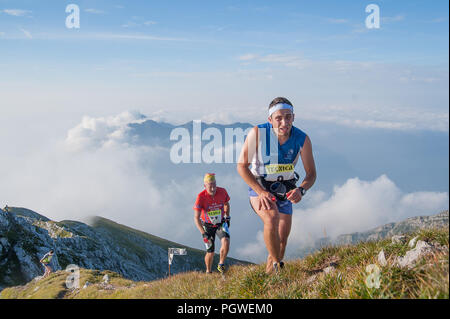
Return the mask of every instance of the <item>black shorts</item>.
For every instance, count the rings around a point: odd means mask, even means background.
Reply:
[[[215,238],[216,234],[217,236],[220,240],[223,238],[230,238],[230,237],[229,233],[224,230],[224,227],[222,227],[222,224],[218,225],[215,227],[210,224],[203,223],[203,227],[210,240],[212,243],[211,247],[207,249],[207,252],[214,252],[215,250]]]

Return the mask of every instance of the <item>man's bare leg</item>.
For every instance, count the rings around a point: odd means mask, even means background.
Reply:
[[[280,248],[279,225],[279,213],[277,208],[275,204],[270,210],[259,209],[255,209],[258,207],[258,197],[250,197],[250,202],[253,207],[258,215],[264,223],[264,239],[266,246],[269,255],[267,260],[266,271],[268,273],[272,272],[273,268],[273,263],[278,263],[280,260]]]
[[[210,273],[211,272],[214,255],[214,252],[207,252],[205,256],[205,258],[206,272]]]
[[[45,270],[43,277],[44,278],[46,278],[51,272],[51,268],[49,266],[45,265],[44,264]]]
[[[284,257],[284,256],[286,248],[289,235],[291,230],[292,220],[292,215],[291,215],[280,213],[279,216],[280,218],[278,231],[279,229],[280,245],[280,256],[279,254],[280,262]]]
[[[229,238],[224,237],[224,238],[221,239],[220,259],[219,263],[222,264],[226,263],[225,262],[225,260],[229,251],[230,242]]]

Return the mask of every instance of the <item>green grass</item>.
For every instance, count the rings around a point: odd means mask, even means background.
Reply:
[[[280,275],[269,275],[265,273],[265,265],[234,265],[228,268],[225,281],[218,272],[211,275],[200,272],[179,273],[168,278],[147,282],[135,282],[125,279],[113,272],[81,269],[80,284],[82,288],[87,280],[92,284],[86,288],[70,290],[65,287],[66,272],[60,271],[38,282],[33,281],[24,286],[8,288],[2,291],[0,298],[95,298],[105,299],[152,298],[177,298],[181,299],[198,298],[226,299],[231,298],[243,299],[264,298],[343,298],[374,299],[385,298],[394,299],[417,298],[449,298],[448,229],[441,229],[416,232],[408,235],[406,244],[392,244],[389,239],[350,245],[324,247],[319,251],[302,259],[288,261]],[[395,256],[403,256],[408,249],[407,242],[415,236],[422,240],[447,245],[446,249],[425,257],[413,269],[399,268],[391,264]],[[377,264],[377,255],[383,249],[389,264],[384,267],[378,265],[380,272],[380,286],[369,288],[366,283],[367,276],[366,267],[371,264]],[[111,286],[102,285],[102,279],[105,274],[109,274]],[[335,271],[325,274],[322,270],[331,265],[335,266]]]

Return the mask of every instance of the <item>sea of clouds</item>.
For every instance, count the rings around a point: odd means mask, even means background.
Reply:
[[[30,147],[29,151],[11,152],[1,157],[0,175],[2,179],[0,190],[4,204],[32,209],[54,220],[87,220],[87,216],[98,215],[167,239],[197,248],[203,247],[200,235],[194,225],[192,207],[197,194],[202,190],[202,174],[198,174],[198,169],[189,174],[194,164],[181,164],[187,172],[181,179],[175,171],[169,157],[170,146],[150,145],[139,145],[132,142],[129,124],[141,124],[148,118],[138,112],[126,112],[106,117],[83,117],[77,125],[67,129],[66,134],[39,146]],[[345,182],[335,186],[331,192],[318,188],[311,189],[300,204],[295,206],[289,245],[292,249],[311,242],[320,237],[367,230],[385,223],[399,221],[411,216],[435,214],[448,207],[448,192],[418,191],[412,192],[402,191],[389,176],[381,174],[374,179],[365,180],[349,175]],[[265,260],[266,252],[262,234],[262,223],[249,207],[247,193],[248,188],[234,169],[220,170],[219,166],[205,165],[204,172],[219,169],[218,185],[227,188],[231,198],[231,256],[256,262]]]

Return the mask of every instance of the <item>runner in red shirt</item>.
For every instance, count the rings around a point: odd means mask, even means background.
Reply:
[[[219,264],[217,268],[221,274],[225,271],[225,260],[229,250],[230,238],[229,230],[230,220],[230,207],[229,202],[230,198],[224,188],[216,186],[215,174],[209,173],[204,176],[204,184],[205,190],[198,194],[196,201],[193,208],[195,212],[194,220],[196,225],[203,237],[207,250],[205,257],[206,273],[213,273],[211,271],[215,249],[215,236],[217,235],[221,241],[220,258]]]

